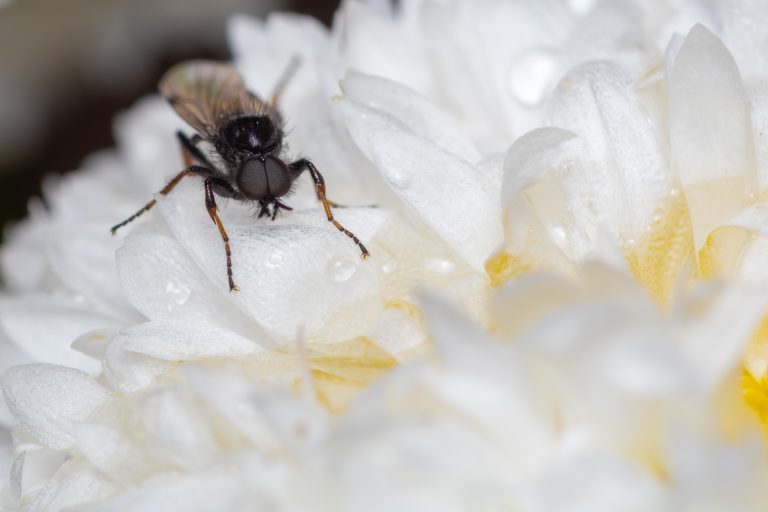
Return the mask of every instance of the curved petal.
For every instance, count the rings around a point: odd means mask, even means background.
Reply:
[[[65,367],[46,364],[31,364],[14,367],[6,371],[0,380],[6,403],[21,426],[41,443],[54,449],[66,449],[74,443],[73,430],[75,423],[85,419],[108,398],[108,393],[88,375],[81,371]]]
[[[433,142],[414,133],[398,121],[382,111],[348,100],[343,100],[343,109],[349,131],[358,146],[375,165],[391,188],[406,205],[428,226],[445,239],[450,246],[476,270],[482,270],[484,261],[502,240],[499,198],[492,185],[466,161],[436,146]],[[469,209],[456,208],[462,204],[472,205]]]

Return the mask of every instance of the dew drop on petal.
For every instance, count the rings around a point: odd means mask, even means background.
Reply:
[[[630,249],[637,247],[637,241],[632,238],[624,240],[624,244],[625,248]]]
[[[172,299],[172,303],[174,303],[181,306],[187,302],[191,294],[191,290],[189,287],[181,285],[177,282],[173,281],[167,281],[164,291],[166,296]],[[170,300],[167,307],[169,311],[176,308],[172,307]]]
[[[596,2],[596,0],[569,0],[568,3],[573,11],[577,14],[583,15],[584,14],[591,10]]]
[[[276,251],[271,254],[266,262],[266,265],[271,268],[279,267],[283,263],[284,257],[280,251]]]
[[[390,185],[400,190],[405,190],[410,186],[412,179],[411,175],[407,172],[401,169],[395,168],[388,168],[385,172],[385,176]]]
[[[451,261],[443,259],[434,258],[430,258],[424,261],[425,271],[441,274],[448,274],[452,272],[455,268],[455,263]]]
[[[397,268],[397,264],[396,260],[392,259],[389,259],[384,262],[381,266],[381,270],[384,274],[389,275],[393,273]]]
[[[540,103],[547,89],[547,85],[551,80],[556,67],[556,58],[551,52],[543,49],[533,49],[521,55],[513,64],[509,76],[509,85],[513,95],[523,106],[534,107]]]
[[[326,269],[327,274],[333,282],[341,283],[350,280],[355,273],[358,267],[356,262],[348,258],[333,257],[328,263]]]

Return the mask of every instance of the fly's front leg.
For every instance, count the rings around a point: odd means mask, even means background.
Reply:
[[[219,182],[214,178],[208,178],[204,181],[205,191],[205,204],[209,215],[217,227],[223,240],[225,249],[228,280],[230,292],[239,290],[239,287],[233,282],[232,259],[229,238],[223,225],[218,215],[218,209],[215,198],[213,186]]]
[[[172,191],[185,176],[199,175],[202,176],[209,176],[213,173],[210,169],[197,165],[190,165],[179,173],[164,187],[160,190],[160,194],[166,195]],[[156,200],[152,199],[135,213],[123,221],[117,224],[111,228],[112,236],[116,234],[117,230],[131,222],[144,213],[152,208],[156,204]]]
[[[306,159],[302,159],[288,165],[294,177],[298,177],[305,169],[309,171],[313,180],[318,198],[323,205],[328,221],[332,223],[337,229],[352,239],[360,249],[363,258],[367,258],[370,254],[366,247],[362,243],[353,233],[342,226],[339,222],[334,219],[331,208],[331,205],[326,196],[326,191],[324,179],[312,162]]]

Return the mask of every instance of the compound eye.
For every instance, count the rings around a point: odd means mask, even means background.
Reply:
[[[239,190],[246,196],[252,199],[261,199],[269,196],[269,184],[267,178],[267,171],[263,162],[257,158],[253,158],[244,162],[240,167],[236,179]]]
[[[273,197],[279,197],[287,193],[291,185],[291,179],[290,172],[287,165],[280,159],[272,157],[266,157],[264,161],[269,193]]]

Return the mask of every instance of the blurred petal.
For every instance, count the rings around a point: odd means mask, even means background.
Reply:
[[[0,381],[6,402],[11,411],[21,426],[43,444],[52,448],[61,449],[69,447],[74,442],[73,433],[74,424],[87,418],[90,413],[108,398],[108,393],[89,376],[81,371],[65,367],[45,364],[29,364],[15,367],[5,372]]]
[[[6,301],[0,309],[0,327],[11,341],[20,349],[38,361],[71,366],[95,373],[99,367],[98,362],[70,348],[71,344],[80,334],[97,328],[118,326],[118,321],[114,318],[94,311],[90,308],[80,306],[65,300],[42,296],[29,296]]]

